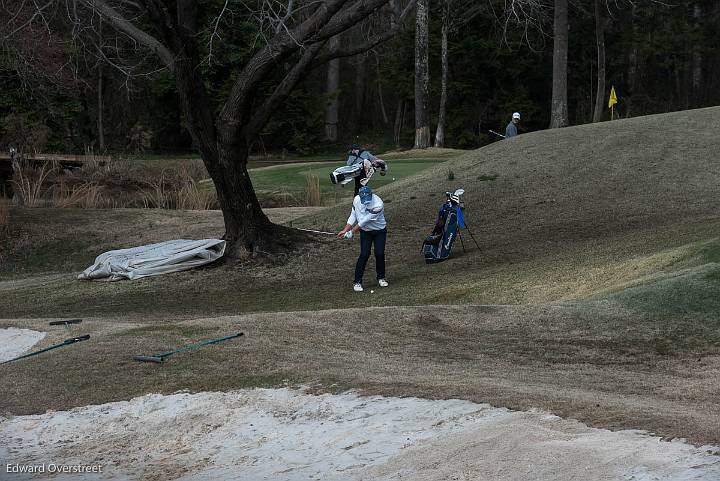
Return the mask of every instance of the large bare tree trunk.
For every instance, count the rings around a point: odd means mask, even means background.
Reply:
[[[698,107],[702,101],[702,95],[701,91],[703,79],[703,58],[702,53],[696,42],[693,46],[692,59],[692,90],[693,106]],[[702,6],[698,3],[696,3],[693,8],[693,14],[694,28],[698,30],[702,17]]]
[[[428,49],[428,10],[429,0],[418,0],[416,14],[415,51],[415,137],[414,148],[427,148],[431,146],[428,108],[429,84]]]
[[[441,40],[441,93],[438,118],[438,122],[435,139],[435,147],[441,148],[444,147],[445,141],[446,108],[447,100],[448,57],[448,33],[450,18],[450,5],[449,0],[444,0],[442,17]]]
[[[401,146],[400,143],[403,125],[404,125],[405,109],[406,101],[401,97],[398,101],[394,125],[394,138],[395,146],[398,150]]]
[[[603,114],[605,102],[606,66],[605,36],[605,15],[603,10],[605,6],[601,4],[601,0],[594,0],[596,27],[597,59],[597,85],[595,103],[593,117],[593,122],[601,122]]]
[[[555,0],[554,15],[554,40],[553,63],[552,95],[551,116],[550,128],[560,128],[568,125],[567,79],[568,39],[568,0]]]
[[[247,168],[247,148],[243,145],[238,145],[233,142],[226,143],[221,138],[218,143],[218,157],[217,162],[209,162],[204,158],[213,156],[206,153],[203,158],[216,188],[218,202],[223,213],[225,229],[224,239],[228,241],[229,257],[244,259],[251,255],[266,252],[272,252],[273,237],[276,233],[274,227],[264,213],[256,196]]]
[[[105,151],[104,124],[104,118],[103,113],[104,109],[103,92],[104,88],[103,73],[103,68],[101,63],[98,67],[97,92],[97,125],[98,147],[99,151],[101,152]]]
[[[627,91],[625,98],[626,115],[628,116],[632,115],[633,109],[633,94],[636,92],[637,80],[639,74],[638,47],[638,23],[635,19],[636,13],[636,7],[633,3],[630,9],[630,24],[632,35],[631,45],[628,54]]]
[[[103,92],[104,88],[103,70],[104,62],[99,62],[97,70],[97,124],[98,146],[99,151],[101,152],[105,151],[104,124],[104,120],[103,116],[104,110]],[[102,18],[98,22],[98,36],[99,41],[98,43],[100,49],[103,45],[102,24]]]
[[[340,67],[340,59],[336,58],[328,62],[327,69],[327,74],[326,93],[331,98],[326,110],[325,125],[325,139],[333,142],[337,141],[338,135],[339,103],[339,89]],[[339,36],[336,35],[329,40],[329,51],[336,51],[339,47]]]
[[[380,61],[379,56],[376,51],[374,54],[376,65],[377,82],[378,96],[378,100],[382,116],[383,122],[384,127],[389,123],[389,119],[387,113],[384,100],[382,78],[380,68]]]
[[[354,103],[355,115],[353,115],[356,130],[360,131],[363,126],[362,122],[366,120],[360,113],[366,111],[365,106],[366,76],[366,68],[367,60],[366,55],[362,54],[356,60],[356,70],[354,78]]]

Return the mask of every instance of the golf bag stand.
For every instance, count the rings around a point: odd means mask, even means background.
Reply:
[[[464,253],[466,253],[467,252],[465,247],[463,238],[460,230],[458,230],[458,237],[461,243],[462,248]]]
[[[478,249],[479,251],[480,249],[480,247],[473,234],[470,229],[467,225],[467,223],[465,223],[464,227],[470,235],[474,243]],[[464,248],[464,243],[463,246]]]

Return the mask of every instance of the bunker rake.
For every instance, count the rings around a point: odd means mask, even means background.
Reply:
[[[69,325],[82,323],[82,319],[70,319],[66,320],[54,321],[49,322],[49,325],[52,326],[63,325],[66,329],[67,330],[71,330]]]
[[[22,359],[27,358],[58,348],[62,347],[89,339],[91,335],[85,335],[81,336],[67,339],[61,343],[56,344],[40,350],[33,352],[5,361],[0,364],[4,364],[16,361]]]
[[[207,345],[216,344],[225,341],[243,336],[242,332],[216,339],[210,340],[188,345],[173,351],[164,352],[153,356],[134,356],[133,360],[144,362],[163,363],[165,359],[175,354],[192,350]]]

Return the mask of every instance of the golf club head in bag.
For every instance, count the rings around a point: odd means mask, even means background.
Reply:
[[[445,192],[448,201],[452,203],[454,205],[458,205],[462,206],[462,202],[460,197],[464,194],[465,190],[461,188],[457,188],[454,192]]]

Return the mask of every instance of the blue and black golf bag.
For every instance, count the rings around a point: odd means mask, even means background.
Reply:
[[[431,234],[424,240],[422,250],[426,263],[434,263],[446,260],[450,255],[454,243],[459,234],[458,228],[465,228],[465,224],[462,206],[459,199],[459,195],[447,192],[448,200],[441,206],[436,223]]]

